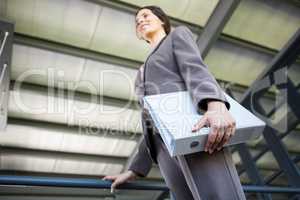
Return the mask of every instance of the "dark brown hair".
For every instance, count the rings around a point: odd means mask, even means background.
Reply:
[[[139,11],[143,9],[147,9],[151,10],[151,12],[155,15],[164,23],[163,26],[164,30],[167,35],[170,33],[171,29],[170,21],[168,16],[161,8],[157,6],[152,5],[150,6],[146,6],[139,8],[136,12],[135,16],[137,15]]]

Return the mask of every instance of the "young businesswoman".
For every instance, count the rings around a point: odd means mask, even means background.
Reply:
[[[136,17],[136,31],[138,38],[146,41],[150,46],[152,51],[139,71],[136,80],[136,92],[140,99],[145,95],[173,92],[185,90],[189,91],[191,95],[195,106],[200,110],[204,112],[204,115],[194,127],[192,131],[195,131],[206,125],[212,128],[207,140],[205,151],[191,154],[185,156],[201,198],[205,200],[237,200],[246,199],[230,153],[227,148],[223,146],[235,132],[235,122],[228,110],[230,106],[226,100],[217,82],[208,70],[207,66],[203,62],[197,46],[192,36],[192,32],[186,26],[180,26],[171,31],[170,23],[168,17],[159,7],[153,6],[146,6],[137,10]],[[138,151],[130,165],[128,171],[124,173],[116,175],[104,177],[104,180],[109,180],[113,181],[112,188],[116,188],[119,185],[138,176],[146,176],[151,169],[152,161],[158,164],[162,175],[166,183],[176,200],[192,200],[193,198],[180,167],[177,159],[170,156],[147,111],[143,108],[142,119],[144,136]]]

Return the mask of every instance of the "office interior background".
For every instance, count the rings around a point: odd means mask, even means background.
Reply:
[[[183,25],[188,27],[192,32],[205,62],[224,90],[268,124],[260,138],[230,147],[247,199],[288,199],[292,200],[300,198],[300,132],[299,128],[300,112],[300,0],[0,0],[0,129],[0,200],[76,200],[101,200],[159,200],[171,198],[157,166],[154,164],[149,175],[124,186],[111,195],[108,182],[100,180],[103,176],[126,171],[129,162],[133,157],[141,140],[140,110],[134,91],[134,82],[138,68],[142,65],[150,51],[146,43],[137,39],[135,33],[135,13],[138,8],[145,5],[158,5],[170,16],[172,27]]]

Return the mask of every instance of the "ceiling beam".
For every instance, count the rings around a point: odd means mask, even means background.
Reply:
[[[199,49],[203,58],[205,58],[209,51],[217,40],[222,32],[225,26],[230,19],[233,13],[238,6],[240,2],[240,0],[228,0],[226,1],[219,1],[216,7],[210,16],[201,34],[198,36],[197,43]]]

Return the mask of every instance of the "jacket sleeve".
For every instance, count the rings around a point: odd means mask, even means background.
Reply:
[[[152,167],[152,160],[150,154],[147,149],[144,137],[145,136],[141,136],[143,137],[141,142],[139,145],[138,150],[132,161],[130,162],[128,170],[130,170],[134,172],[138,175],[142,177],[143,177],[147,176]]]
[[[207,110],[207,100],[209,99],[218,100],[224,102],[228,110],[230,106],[224,95],[222,90],[212,74],[208,71],[208,67],[204,63],[197,45],[193,38],[193,34],[187,27],[183,26],[178,26],[174,31],[172,35],[173,52],[176,59],[177,64],[179,68],[179,71],[186,85],[188,90],[191,94],[193,101],[194,106],[202,110]]]

